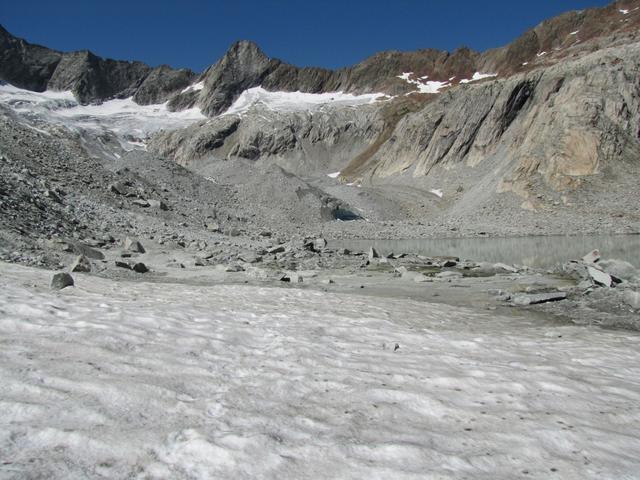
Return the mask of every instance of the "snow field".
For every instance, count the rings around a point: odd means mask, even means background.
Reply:
[[[227,285],[210,287],[113,281],[76,274],[76,286],[54,293],[47,287],[51,272],[0,263],[0,478],[323,478],[413,479],[438,478],[510,479],[515,478],[612,479],[636,478],[640,469],[640,336],[634,333],[554,324],[407,300],[333,294],[303,289]]]
[[[264,107],[270,110],[287,112],[306,111],[315,111],[326,105],[345,107],[361,105],[373,103],[385,97],[385,94],[380,93],[356,95],[342,92],[317,93],[289,92],[274,92],[268,91],[261,87],[254,87],[244,91],[222,115],[236,114],[241,115],[247,112],[253,107],[257,105]]]

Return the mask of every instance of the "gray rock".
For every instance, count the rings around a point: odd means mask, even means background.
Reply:
[[[638,277],[639,273],[637,269],[630,263],[625,261],[614,259],[609,259],[605,260],[601,260],[598,264],[598,268],[612,276],[616,279],[621,279],[630,281]]]
[[[97,260],[104,260],[104,255],[103,253],[84,244],[80,242],[69,242],[71,249],[74,253],[78,255],[82,255],[90,259]]]
[[[372,246],[369,249],[368,253],[368,257],[369,261],[371,261],[375,259],[380,257],[380,256],[376,249]]]
[[[529,305],[538,304],[563,300],[567,298],[567,292],[550,292],[548,293],[524,294],[517,294],[512,298],[512,303],[516,305]]]
[[[327,245],[327,241],[323,238],[318,238],[313,241],[313,249],[316,251],[321,251],[325,249]]]
[[[131,252],[140,253],[145,253],[145,250],[141,243],[137,240],[130,237],[126,237],[123,243],[123,248]]]
[[[141,199],[137,199],[132,201],[133,204],[143,208],[146,208],[150,206],[150,204],[147,200]]]
[[[132,265],[128,262],[127,261],[115,260],[115,266],[121,268],[128,269],[126,270],[130,270],[132,269]]]
[[[220,225],[216,222],[206,223],[206,228],[208,231],[216,233],[221,231]]]
[[[53,275],[51,282],[51,288],[56,290],[60,290],[69,286],[74,286],[74,281],[72,277],[69,273],[64,272],[60,272]]]
[[[138,262],[133,265],[132,270],[138,273],[145,273],[149,271],[148,267],[143,263],[142,262]]]
[[[267,253],[272,254],[276,254],[285,252],[285,246],[283,245],[278,245],[267,250]]]
[[[599,259],[600,261],[601,256],[600,251],[596,249],[583,256],[581,260],[585,263],[592,264],[598,262]]]
[[[608,274],[602,271],[588,265],[587,270],[589,275],[594,282],[600,285],[607,287],[611,287],[613,283],[612,277]]]
[[[158,209],[163,211],[167,211],[168,207],[163,201],[159,200],[149,199],[151,200],[147,200],[148,206],[153,209]]]
[[[91,264],[88,258],[83,255],[78,255],[70,267],[70,272],[91,272]]]

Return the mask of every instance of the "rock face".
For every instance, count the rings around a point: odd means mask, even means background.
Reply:
[[[166,65],[162,65],[152,70],[145,78],[137,89],[133,98],[135,102],[141,105],[145,105],[163,103],[169,100],[173,94],[184,89],[190,85],[196,77],[195,73],[187,69],[176,70]]]
[[[532,192],[532,183],[538,181],[556,191],[571,190],[582,185],[584,178],[602,173],[628,169],[640,155],[640,118],[632,113],[640,110],[640,89],[635,72],[640,68],[640,43],[605,49],[546,68],[479,85],[457,87],[440,95],[417,112],[407,114],[397,124],[389,138],[367,156],[355,158],[340,174],[347,178],[386,178],[405,172],[416,178],[428,176],[441,178],[444,183],[455,177],[464,187],[463,197],[474,203],[489,193],[514,192],[535,209],[539,203]]]
[[[416,84],[397,77],[403,73],[413,72],[413,79],[421,78],[456,85],[478,72],[491,73],[504,77],[542,65],[566,59],[567,52],[602,47],[597,42],[608,35],[608,43],[626,41],[623,37],[636,35],[640,17],[634,9],[638,4],[638,0],[622,0],[604,8],[570,12],[544,22],[524,34],[510,45],[481,53],[463,47],[451,53],[432,49],[404,52],[390,51],[377,54],[352,67],[335,70],[297,67],[269,57],[253,42],[243,41],[233,44],[222,58],[204,72],[200,78],[203,89],[187,88],[195,79],[195,74],[187,70],[176,70],[163,66],[154,69],[140,62],[126,62],[100,58],[87,51],[63,53],[28,43],[16,38],[0,26],[0,78],[18,87],[41,91],[47,89],[72,90],[81,102],[93,102],[115,97],[122,98],[132,96],[140,104],[168,102],[171,108],[178,110],[198,105],[206,115],[214,116],[226,110],[245,89],[261,86],[270,91],[333,92],[384,92],[394,96],[416,90]],[[522,97],[516,97],[512,100],[517,104]]]
[[[82,104],[116,98],[125,98],[135,95],[134,100],[140,104],[159,103],[166,101],[171,94],[183,89],[195,78],[195,74],[188,70],[176,70],[163,66],[153,69],[141,62],[132,62],[104,59],[88,51],[83,51],[64,53],[36,45],[32,45],[25,41],[14,37],[0,25],[0,79],[20,88],[37,91],[52,90],[71,90]]]

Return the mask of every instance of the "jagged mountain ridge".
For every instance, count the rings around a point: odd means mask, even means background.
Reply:
[[[133,96],[134,101],[142,105],[169,102],[170,107],[177,111],[198,105],[207,116],[214,116],[226,110],[245,89],[259,86],[272,91],[299,91],[313,93],[340,91],[356,93],[382,92],[391,95],[403,94],[415,90],[415,86],[397,77],[404,72],[413,72],[416,78],[428,77],[429,81],[450,82],[454,85],[461,80],[471,78],[475,72],[493,73],[503,77],[529,69],[542,62],[549,63],[563,58],[563,50],[578,44],[592,44],[600,38],[614,34],[624,35],[637,30],[637,15],[620,20],[620,10],[631,11],[638,6],[638,1],[622,0],[603,8],[569,12],[541,23],[507,46],[481,53],[463,47],[451,53],[432,49],[404,52],[391,51],[379,53],[351,67],[336,70],[308,67],[301,68],[267,56],[256,44],[246,41],[236,42],[218,62],[207,69],[198,79],[203,85],[202,89],[186,88],[196,80],[197,74],[187,69],[176,70],[165,65],[153,68],[142,63],[103,59],[88,51],[63,53],[16,38],[0,26],[0,79],[18,87],[36,91],[51,90],[71,90],[82,104]]]
[[[217,64],[172,91],[137,64],[119,66],[120,93],[137,99],[146,88],[157,90],[174,110],[201,108],[211,119],[196,119],[187,128],[161,132],[145,143],[151,154],[173,160],[204,177],[217,178],[220,167],[247,176],[246,164],[261,168],[281,167],[286,175],[294,174],[363,213],[368,220],[447,218],[453,225],[463,223],[476,232],[488,229],[478,212],[487,212],[497,232],[504,232],[504,224],[536,231],[539,212],[545,212],[545,222],[555,222],[548,229],[562,232],[601,223],[601,215],[638,223],[635,180],[640,174],[640,128],[638,124],[640,53],[640,0],[628,0],[600,9],[569,13],[543,23],[509,46],[482,54],[462,49],[451,54],[429,50],[406,53],[385,51],[352,68],[335,71],[310,68],[301,69],[268,57],[252,42],[237,42]],[[85,52],[69,54],[49,72],[49,51],[17,40],[12,45],[37,53],[30,62],[20,63],[12,49],[17,65],[10,73],[26,82],[33,70],[60,84],[90,86]],[[391,97],[367,103],[329,102],[316,109],[303,101],[291,109],[260,100],[241,112],[221,114],[238,98],[258,86],[262,96],[287,97],[289,102],[298,103],[304,95],[272,92],[310,91],[320,93],[341,89],[355,93],[386,91]],[[447,79],[456,71],[460,74],[437,94],[413,94],[417,86],[398,75],[412,70],[412,78]],[[495,73],[497,77],[468,85],[460,81],[478,72]],[[338,172],[341,184],[325,177]],[[87,95],[99,95],[100,89],[86,89]],[[522,211],[534,213],[522,218]]]

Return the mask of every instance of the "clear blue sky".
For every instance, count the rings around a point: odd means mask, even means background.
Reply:
[[[308,1],[277,0],[0,0],[0,23],[12,33],[29,41],[64,51],[88,49],[101,56],[128,60],[137,59],[154,66],[164,63],[177,67],[189,67],[199,72],[218,59],[235,40],[246,39],[256,41],[267,54],[300,66],[320,66],[332,68],[351,65],[380,50],[412,50],[423,48],[453,49],[465,45],[479,51],[503,45],[543,20],[565,11],[607,5],[609,0],[456,0],[323,0]]]

